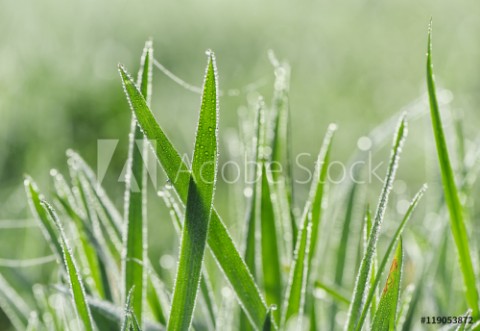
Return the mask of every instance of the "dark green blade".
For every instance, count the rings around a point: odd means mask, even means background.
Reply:
[[[209,60],[207,68],[199,120],[197,130],[192,166],[192,174],[190,180],[186,206],[185,220],[182,232],[179,261],[173,294],[172,304],[167,329],[173,331],[190,329],[193,318],[193,313],[198,292],[210,218],[213,204],[213,198],[216,178],[217,158],[218,106],[217,98],[218,88],[215,60],[213,53],[209,53]]]
[[[142,324],[143,318],[143,304],[146,293],[145,288],[146,273],[144,266],[147,254],[146,229],[146,169],[144,157],[147,155],[146,150],[147,145],[140,129],[137,124],[135,117],[132,114],[131,128],[129,146],[129,158],[126,178],[125,201],[124,212],[125,210],[125,230],[123,244],[123,250],[126,255],[122,257],[123,267],[124,295],[126,295],[131,288],[131,306],[133,313],[138,319],[140,324]],[[138,76],[138,83],[143,95],[147,101],[151,99],[153,44],[149,41],[145,45],[142,56],[141,64]]]
[[[51,206],[43,200],[41,203],[51,222],[57,226],[60,238],[61,238],[61,245],[63,253],[63,259],[66,271],[68,276],[70,289],[76,312],[80,323],[82,324],[86,331],[91,331],[95,330],[89,306],[87,302],[82,278],[79,271],[62,226],[55,212]]]
[[[208,236],[208,244],[214,256],[236,294],[238,299],[252,324],[258,328],[262,328],[267,307],[258,289],[249,270],[237,249],[228,231],[215,210],[213,209],[210,222]],[[126,95],[141,127],[145,136],[151,141],[155,141],[154,151],[156,155],[182,202],[187,203],[187,193],[190,177],[190,171],[160,127],[135,84],[121,65],[120,71],[125,88]]]
[[[349,310],[348,317],[345,328],[346,331],[350,331],[355,329],[359,321],[362,310],[364,306],[367,293],[369,287],[368,284],[379,235],[389,196],[395,176],[398,165],[398,161],[407,132],[406,118],[404,114],[401,119],[397,128],[393,143],[393,145],[386,177],[375,214],[372,228],[372,232],[370,237],[363,257],[360,266],[355,283],[354,290]]]
[[[435,138],[445,200],[450,216],[450,223],[454,240],[457,248],[457,252],[463,277],[465,288],[465,295],[468,305],[472,310],[472,316],[476,319],[480,318],[479,301],[479,296],[476,284],[477,277],[476,277],[470,252],[467,230],[465,224],[462,205],[460,201],[453,171],[451,165],[445,136],[437,100],[433,71],[432,56],[431,27],[430,23],[428,38],[427,61],[426,65],[427,83],[430,105],[430,111],[433,131]]]
[[[417,193],[412,200],[409,207],[388,246],[387,250],[379,266],[378,271],[375,276],[373,283],[369,290],[359,321],[356,328],[357,331],[360,331],[363,325],[365,319],[367,315],[369,307],[375,295],[376,290],[379,284],[381,276],[386,267],[389,258],[395,246],[399,240],[404,230],[406,225],[410,219],[419,202],[427,188],[425,184]]]
[[[399,299],[400,284],[403,266],[403,254],[402,241],[400,240],[390,270],[385,287],[384,287],[377,311],[376,311],[371,329],[377,331],[386,331],[395,329],[396,315],[397,307]]]

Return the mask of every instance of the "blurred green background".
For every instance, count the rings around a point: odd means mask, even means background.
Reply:
[[[479,105],[480,23],[480,3],[476,1],[376,1],[370,0],[348,1],[175,1],[17,1],[1,0],[0,9],[0,219],[30,218],[22,186],[23,173],[30,173],[48,192],[50,167],[65,171],[65,149],[76,149],[95,169],[98,139],[121,139],[105,183],[120,208],[123,200],[123,184],[116,183],[125,159],[130,114],[117,71],[117,63],[124,63],[131,73],[136,73],[143,44],[149,38],[153,38],[156,59],[175,74],[193,85],[201,86],[206,61],[205,50],[210,48],[216,52],[221,90],[239,89],[240,94],[221,96],[220,135],[238,126],[237,109],[248,102],[245,87],[253,83],[268,101],[272,96],[273,70],[266,54],[272,49],[279,59],[288,61],[292,69],[290,104],[294,155],[303,152],[316,154],[328,123],[335,122],[340,126],[335,142],[334,159],[344,161],[356,150],[357,139],[425,93],[425,59],[427,26],[430,18],[434,18],[434,60],[438,85],[451,91],[453,96],[452,107],[461,111],[465,119],[467,136],[478,132],[479,117],[476,113]],[[181,152],[191,153],[200,99],[198,95],[184,89],[156,70],[154,74],[153,109],[159,121]],[[435,158],[433,149],[426,153],[425,136],[432,133],[427,116],[413,122],[399,176],[415,191],[428,178],[425,154]],[[12,238],[18,238],[17,246],[33,239],[43,240],[36,229],[2,229],[0,258],[17,258],[26,252],[12,248]],[[38,274],[28,270],[14,273],[33,280]],[[312,168],[313,156],[304,162]],[[300,195],[305,193],[305,187],[299,186]],[[228,213],[228,205],[218,207]],[[225,158],[225,147],[219,151]]]
[[[364,134],[423,93],[427,23],[434,17],[434,58],[439,85],[451,90],[455,96],[454,107],[463,108],[469,123],[477,123],[476,108],[479,102],[479,83],[477,65],[480,61],[480,45],[476,37],[480,31],[480,3],[469,1],[448,2],[444,1],[351,1],[339,3],[328,1],[248,1],[236,2],[214,1],[191,2],[143,1],[97,1],[65,2],[48,0],[40,2],[2,1],[0,14],[0,198],[5,204],[0,213],[4,217],[12,217],[23,208],[24,201],[14,196],[25,171],[38,179],[46,178],[51,167],[63,168],[66,148],[74,148],[93,164],[96,160],[97,139],[126,139],[130,117],[117,72],[117,63],[122,62],[135,74],[144,40],[153,37],[156,58],[178,76],[195,85],[201,85],[206,58],[203,52],[210,47],[216,52],[222,89],[242,88],[251,83],[261,83],[260,92],[269,97],[272,89],[273,71],[267,56],[268,49],[274,50],[278,58],[288,61],[292,67],[291,100],[294,153],[316,151],[328,122],[336,122],[340,128],[337,140],[339,158],[348,156],[355,147],[357,138]],[[155,77],[153,108],[160,122],[182,151],[189,152],[192,148],[199,96],[180,87],[156,70]],[[246,103],[247,96],[243,94],[221,97],[221,130],[237,126],[237,107]]]

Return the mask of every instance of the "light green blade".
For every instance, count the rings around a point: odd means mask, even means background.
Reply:
[[[318,238],[322,213],[325,187],[327,182],[330,155],[333,137],[337,127],[335,124],[330,124],[327,129],[317,160],[309,195],[308,203],[311,204],[312,230],[309,253],[309,267],[311,267],[312,261],[316,252]]]
[[[349,298],[346,295],[342,294],[340,289],[329,286],[319,281],[315,281],[315,287],[324,291],[334,299],[335,301],[348,305],[350,304]]]
[[[186,206],[185,220],[182,232],[179,261],[173,294],[172,304],[167,329],[173,331],[189,329],[192,322],[194,309],[198,292],[210,218],[213,202],[213,198],[216,178],[217,162],[218,103],[217,99],[218,87],[214,54],[210,52],[203,93],[192,164],[192,173],[190,181]]]
[[[287,226],[291,229],[292,241],[294,247],[297,236],[298,226],[294,215],[292,211],[294,191],[293,178],[293,167],[291,161],[291,124],[289,106],[290,66],[286,63],[281,63],[276,59],[274,54],[271,51],[269,55],[273,66],[275,75],[274,92],[272,103],[273,116],[272,131],[273,136],[271,143],[272,152],[271,155],[271,165],[272,175],[275,185],[276,193],[280,202],[278,207],[283,218],[283,222],[288,222]]]
[[[215,210],[213,209],[210,222],[208,236],[208,244],[219,266],[235,292],[237,298],[252,324],[258,328],[262,328],[267,307],[253,278],[225,226]],[[190,171],[158,124],[141,93],[136,87],[134,82],[129,76],[124,68],[120,66],[120,72],[125,88],[126,95],[141,127],[145,136],[151,141],[155,142],[154,149],[156,156],[166,173],[182,202],[187,203],[187,193],[190,177]]]
[[[27,328],[27,324],[29,324],[29,315],[31,310],[27,304],[21,296],[16,292],[15,288],[10,285],[4,277],[0,273],[0,307],[12,324],[17,330],[24,330]]]
[[[405,115],[403,115],[398,125],[394,139],[390,160],[384,184],[375,214],[372,230],[364,255],[362,259],[355,283],[353,295],[349,309],[348,318],[345,327],[346,331],[354,330],[357,324],[364,306],[366,297],[368,290],[368,284],[379,235],[390,192],[394,181],[400,155],[401,151],[407,132],[407,124]]]
[[[265,138],[265,112],[263,99],[259,99],[256,111],[256,133],[254,139],[254,159],[255,161],[253,173],[252,196],[248,208],[246,220],[247,224],[245,244],[245,251],[244,255],[245,261],[253,276],[257,279],[256,261],[257,245],[256,240],[257,228],[260,204],[260,194],[261,184],[258,179],[261,175],[261,170],[260,166],[262,163],[261,147],[265,145],[264,136]],[[242,311],[240,312],[239,329],[247,331],[251,330],[251,326],[245,313]]]
[[[87,302],[82,278],[79,271],[72,251],[69,245],[61,224],[55,212],[51,206],[43,200],[41,204],[49,218],[57,227],[61,240],[61,245],[63,253],[63,259],[68,276],[70,289],[74,304],[75,310],[79,319],[79,322],[82,324],[86,331],[91,331],[95,330],[91,315],[90,309]]]
[[[424,184],[421,189],[417,193],[412,200],[404,216],[393,237],[390,242],[386,252],[379,266],[378,271],[375,276],[373,283],[369,290],[359,321],[356,328],[357,331],[360,331],[362,327],[368,312],[369,307],[373,300],[375,296],[375,292],[379,284],[381,276],[386,268],[387,262],[390,256],[393,251],[395,246],[399,240],[404,230],[406,225],[410,219],[419,202],[427,188]]]
[[[375,314],[371,330],[378,331],[387,331],[395,329],[396,315],[397,308],[399,297],[400,286],[403,264],[403,254],[402,241],[400,240],[390,270],[385,287],[384,288],[380,299],[379,306]]]
[[[353,212],[358,186],[357,182],[352,182],[348,195],[340,240],[338,245],[335,269],[334,283],[338,287],[342,287],[344,280],[344,271],[347,260],[347,252],[349,243],[351,243],[350,237],[351,231],[351,225],[353,217]],[[336,317],[338,309],[337,303],[333,301],[330,314],[330,328],[334,330],[336,323]],[[349,305],[351,300],[347,299]],[[370,212],[368,210],[368,216],[370,216]]]
[[[302,226],[299,231],[295,249],[294,260],[293,260],[286,294],[282,309],[282,318],[281,325],[284,326],[288,319],[295,315],[300,315],[303,313],[305,300],[305,292],[311,267],[312,260],[314,255],[312,251],[316,249],[316,243],[318,236],[317,232],[314,236],[313,231],[318,232],[320,223],[325,184],[327,178],[329,157],[332,139],[336,126],[332,124],[327,130],[317,161],[313,179],[311,185],[309,198],[306,203],[302,219]]]
[[[311,210],[309,202],[307,202],[302,219],[302,225],[298,232],[298,236],[294,253],[294,257],[290,271],[285,298],[282,309],[281,327],[285,327],[285,326],[289,319],[296,316],[299,317],[303,314],[305,299],[305,294],[307,283],[307,277],[309,269],[309,251],[312,225],[311,218]],[[296,325],[301,331],[301,318],[299,318]]]
[[[146,149],[146,143],[134,116],[132,114],[131,128],[129,146],[128,171],[126,176],[125,203],[124,209],[125,215],[125,230],[123,244],[124,257],[122,256],[123,269],[124,295],[126,295],[131,288],[131,309],[141,325],[143,320],[143,304],[146,293],[146,274],[144,266],[147,254],[146,229],[146,171],[144,162],[147,162],[143,158],[147,156]],[[143,51],[140,68],[138,76],[138,84],[147,102],[151,97],[153,48],[152,43],[148,40]]]
[[[274,211],[274,207],[271,192],[271,187],[272,180],[271,175],[268,171],[265,162],[262,162],[261,189],[261,203],[260,207],[261,223],[261,250],[263,273],[263,285],[266,296],[267,305],[281,305],[281,301],[283,288],[281,266],[281,259],[278,248],[277,227]],[[276,314],[271,314],[276,317]]]
[[[450,223],[455,244],[456,244],[459,261],[465,287],[465,296],[467,304],[472,310],[472,316],[476,319],[480,318],[479,301],[479,296],[476,285],[476,278],[471,256],[467,232],[464,219],[463,208],[460,201],[453,171],[451,165],[445,136],[437,100],[433,71],[432,56],[431,27],[430,23],[428,38],[427,61],[426,65],[427,83],[430,105],[430,111],[433,131],[436,143],[438,157],[442,180],[445,202],[448,208],[450,216]]]
[[[107,276],[105,270],[105,266],[102,262],[100,256],[102,249],[96,240],[90,227],[84,218],[80,216],[75,204],[74,198],[70,188],[61,174],[55,171],[51,171],[54,182],[56,192],[55,193],[57,199],[71,220],[72,220],[76,227],[78,232],[80,244],[80,262],[84,261],[95,286],[94,287],[99,297],[103,299],[107,298],[111,300],[111,292]]]
[[[41,204],[43,197],[40,193],[38,187],[31,177],[26,176],[24,183],[27,195],[28,200],[32,213],[39,224],[44,236],[45,237],[53,252],[57,257],[60,262],[63,254],[57,230],[54,224],[49,221],[48,215],[45,211]]]

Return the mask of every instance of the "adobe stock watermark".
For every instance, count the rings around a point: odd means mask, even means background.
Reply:
[[[327,168],[326,181],[337,185],[347,180],[359,184],[368,184],[374,182],[383,183],[385,170],[383,169],[384,161],[374,162],[371,151],[365,151],[364,157],[352,163],[346,163],[336,160],[330,161]],[[245,153],[242,160],[231,160],[218,164],[217,175],[217,182],[222,182],[231,185],[241,183],[247,186],[261,180],[259,171],[255,172],[255,168],[262,166]],[[151,151],[158,148],[155,141],[145,141],[140,139],[135,141],[135,148],[139,151],[144,163],[147,177],[156,190],[161,188],[166,183],[158,181],[158,174],[164,172]],[[99,139],[97,143],[97,181],[101,184],[108,172],[119,143],[119,139]],[[314,174],[314,161],[317,156],[309,153],[299,153],[293,159],[294,178],[294,184],[305,185],[312,181]],[[192,155],[184,154],[180,156],[182,165],[175,169],[169,169],[175,174],[174,181],[183,176],[189,176]],[[276,162],[267,162],[266,167],[273,174],[272,178],[277,178],[275,172],[281,173],[285,170],[283,164]],[[130,160],[127,159],[124,163],[123,167],[117,178],[118,182],[126,182],[126,176],[129,176]],[[200,168],[200,181],[208,182],[203,174],[211,172],[214,166],[213,162],[207,162]],[[139,187],[137,178],[130,177],[131,191],[138,192]]]

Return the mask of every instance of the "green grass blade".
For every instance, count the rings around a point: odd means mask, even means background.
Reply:
[[[406,287],[406,288],[402,295],[401,302],[400,300],[400,305],[397,318],[396,320],[396,324],[395,329],[398,330],[403,330],[403,328],[410,306],[412,302],[413,294],[415,290],[415,285],[411,284]]]
[[[470,251],[467,231],[465,225],[463,211],[450,161],[447,145],[436,95],[435,84],[433,72],[432,55],[431,28],[430,24],[428,36],[427,65],[426,71],[427,77],[427,83],[430,105],[430,109],[432,125],[435,138],[445,200],[450,216],[450,223],[454,240],[456,246],[465,288],[465,296],[467,304],[472,310],[472,316],[476,319],[480,317],[479,302],[479,296],[476,285],[476,278]]]
[[[124,314],[121,326],[120,331],[127,331],[127,329],[130,329],[131,317],[131,312],[132,308],[131,306],[132,294],[133,288],[131,288],[126,297],[125,301]]]
[[[313,179],[311,185],[309,199],[311,206],[312,229],[309,253],[309,267],[310,267],[316,251],[320,225],[322,213],[324,193],[328,175],[329,163],[332,140],[337,127],[335,124],[330,124],[325,135],[320,152],[318,156]]]
[[[302,225],[299,231],[294,254],[294,258],[292,264],[284,302],[283,304],[282,311],[281,326],[284,327],[291,317],[296,316],[300,317],[303,313],[305,300],[305,294],[307,283],[307,277],[309,269],[309,250],[312,224],[311,219],[311,211],[309,202],[307,201],[302,219]],[[302,319],[298,318],[298,328],[301,329],[301,324]]]
[[[190,329],[200,280],[204,254],[207,238],[209,222],[213,203],[213,199],[216,176],[217,160],[218,103],[217,99],[218,89],[215,60],[213,53],[209,53],[209,59],[207,68],[199,120],[197,130],[192,166],[192,170],[186,206],[185,220],[182,232],[179,260],[172,301],[172,305],[167,329],[173,331]]]
[[[104,189],[98,181],[93,170],[89,166],[87,163],[79,154],[72,150],[67,150],[68,163],[73,177],[78,177],[77,173],[81,173],[92,194],[92,198],[95,202],[94,207],[96,208],[100,221],[105,223],[105,228],[109,229],[109,233],[116,241],[121,242],[122,236],[122,228],[123,220],[121,215],[113,203],[109,198]],[[72,178],[76,181],[79,179]]]
[[[111,300],[111,292],[104,264],[103,266],[100,256],[102,250],[95,238],[92,231],[86,221],[80,216],[74,203],[75,203],[73,195],[65,180],[61,174],[55,171],[51,171],[55,186],[56,192],[56,197],[65,211],[76,227],[78,232],[82,256],[88,270],[95,286],[95,289],[100,298]],[[83,262],[81,258],[79,262]]]
[[[44,201],[41,202],[41,203],[46,213],[52,222],[57,226],[60,235],[63,254],[63,259],[68,276],[71,293],[73,299],[76,312],[80,322],[82,323],[86,331],[93,331],[94,327],[89,306],[88,305],[81,275],[77,267],[73,253],[69,245],[61,224],[53,208]]]
[[[124,316],[124,309],[117,306],[108,301],[95,299],[87,295],[88,304],[93,314],[101,315],[103,317],[111,323],[112,328],[109,328],[109,330],[118,330],[121,328]],[[154,323],[149,320],[145,320],[143,330],[146,331],[163,331],[164,329],[160,324]],[[68,293],[65,289],[59,286],[59,290],[64,293]]]
[[[382,294],[377,311],[373,319],[372,330],[379,331],[395,330],[396,314],[399,298],[400,285],[403,265],[403,254],[402,241],[400,240],[390,270],[387,281]]]
[[[356,326],[360,317],[365,301],[368,288],[368,283],[374,256],[381,227],[390,192],[395,178],[399,158],[405,137],[407,133],[407,124],[405,115],[403,115],[398,125],[394,139],[390,160],[384,184],[375,214],[371,235],[368,241],[367,247],[363,256],[357,276],[355,284],[347,321],[345,325],[345,331],[353,330]]]
[[[63,255],[61,245],[59,239],[57,230],[55,226],[50,220],[41,204],[43,197],[40,193],[37,185],[31,178],[27,176],[24,182],[28,200],[32,213],[39,224],[44,236],[45,237],[53,252],[57,257],[59,261],[61,260]]]
[[[208,244],[219,266],[235,292],[238,299],[252,324],[258,328],[262,328],[267,307],[251,274],[235,245],[230,235],[217,212],[213,209],[210,221],[208,236]],[[172,144],[158,124],[141,93],[136,87],[134,82],[129,76],[124,68],[120,66],[120,72],[125,88],[126,95],[145,136],[151,141],[155,141],[154,152],[176,191],[181,201],[186,204],[187,198],[187,193],[190,177],[190,171]]]
[[[378,263],[377,258],[377,254],[375,251],[373,258],[372,266],[370,276],[370,289],[373,293],[372,296],[370,309],[372,316],[377,309],[377,304],[378,296],[377,289],[375,283],[376,279],[376,271],[378,267],[377,265]],[[369,206],[367,206],[365,227],[364,248],[366,249],[368,242],[368,238],[370,237],[373,225],[371,214]],[[368,306],[368,296],[367,301],[365,306]]]
[[[368,296],[367,297],[358,323],[356,329],[358,331],[360,330],[367,315],[369,307],[375,295],[376,290],[380,281],[381,276],[385,269],[389,258],[393,250],[400,238],[404,230],[406,225],[410,219],[413,212],[416,208],[419,202],[428,187],[424,184],[421,189],[417,193],[414,197],[409,206],[402,220],[395,233],[379,266],[373,283],[369,290]]]
[[[28,324],[25,330],[28,331],[37,331],[41,330],[40,325],[40,323],[37,312],[32,312],[30,315],[28,322]]]
[[[271,166],[272,174],[276,187],[278,199],[282,201],[279,206],[281,210],[281,215],[284,215],[290,222],[289,226],[291,227],[293,243],[294,247],[297,236],[298,227],[292,210],[293,196],[293,168],[291,162],[291,124],[289,108],[289,98],[290,68],[288,64],[279,62],[271,51],[269,55],[274,68],[275,80],[274,86],[275,88],[272,102],[273,114],[273,135],[271,143],[272,150],[271,161]]]
[[[262,163],[261,190],[261,203],[260,207],[261,215],[261,250],[263,273],[263,286],[265,291],[266,299],[268,305],[280,305],[282,296],[283,285],[282,284],[281,259],[279,252],[278,245],[277,232],[274,211],[274,207],[271,194],[271,187],[272,179],[267,171],[266,163]]]
[[[200,289],[204,303],[205,308],[208,314],[210,325],[214,326],[216,321],[217,307],[213,293],[212,286],[207,268],[203,268],[202,273],[200,284]],[[182,206],[175,199],[168,188],[164,188],[159,194],[164,200],[167,207],[170,211],[171,218],[174,224],[173,224],[176,231],[179,236],[181,235],[183,225],[181,221],[184,217],[184,213],[182,211]]]
[[[132,113],[131,128],[129,146],[128,168],[126,177],[125,204],[124,210],[125,214],[125,227],[123,245],[124,256],[122,257],[123,269],[124,295],[126,295],[131,288],[132,294],[131,310],[142,325],[143,317],[143,304],[146,293],[145,289],[146,275],[144,266],[147,254],[146,229],[146,169],[144,157],[146,157],[146,141],[141,142],[141,151],[138,142],[144,139],[142,132],[138,126],[135,117]],[[148,102],[151,97],[153,48],[152,44],[149,40],[145,46],[142,56],[141,65],[138,76],[138,83],[142,94]]]
[[[24,330],[27,328],[29,316],[31,310],[25,301],[7,281],[0,273],[0,307],[12,324],[17,330]]]
[[[310,280],[316,278],[315,270],[318,270],[316,265],[312,267],[312,261],[319,261],[314,259],[315,255],[317,252],[317,244],[323,208],[324,208],[324,192],[326,187],[329,165],[330,154],[334,132],[336,131],[337,126],[334,124],[330,124],[325,135],[317,160],[310,189],[309,196],[307,204],[312,206],[311,216],[312,220],[312,228],[308,259],[308,265],[309,271],[312,270],[307,276]],[[307,299],[307,306],[311,307],[307,310],[312,313],[312,317],[315,313],[313,291],[309,291]],[[311,317],[311,328],[313,328],[316,321],[315,319]]]
[[[260,203],[259,198],[260,196],[259,191],[261,187],[258,179],[261,175],[261,170],[260,166],[262,163],[261,147],[265,145],[265,112],[263,99],[260,99],[256,111],[256,133],[254,139],[254,158],[255,162],[253,170],[253,175],[252,196],[249,202],[246,220],[246,227],[245,252],[244,256],[246,264],[253,276],[256,278],[256,254],[257,248],[256,237]],[[242,311],[240,312],[239,329],[247,331],[251,330],[251,326],[245,313]]]
[[[253,179],[252,196],[248,207],[247,218],[247,227],[245,253],[245,261],[251,272],[255,277],[256,273],[256,257],[256,241],[257,219],[259,215],[259,205],[260,203],[259,198],[260,196],[259,191],[261,187],[261,183],[258,179],[261,175],[261,167],[264,156],[261,153],[262,147],[265,143],[264,139],[265,125],[264,105],[263,100],[259,100],[259,103],[257,107],[256,120],[256,133],[254,139],[254,157],[255,163],[253,171]]]
[[[339,302],[349,305],[350,301],[346,295],[342,294],[340,290],[331,286],[329,286],[319,281],[315,281],[315,287],[322,290],[332,297],[334,299]]]
[[[262,330],[265,331],[269,331],[274,330],[273,328],[272,317],[272,313],[273,307],[269,308],[265,317],[265,319]]]
[[[161,287],[162,285],[159,279],[158,279],[153,275],[149,274],[147,278],[147,291],[146,298],[153,316],[155,320],[159,322],[162,325],[166,326],[167,322],[167,318],[166,316],[168,311],[166,299],[166,295]]]
[[[349,191],[345,213],[340,240],[338,245],[335,270],[334,282],[337,287],[342,287],[343,285],[344,272],[346,261],[348,244],[350,243],[349,238],[352,231],[350,226],[352,222],[353,216],[353,211],[355,199],[358,187],[357,183],[352,182],[351,187]],[[333,301],[330,314],[330,328],[333,330],[336,324],[336,317],[338,308],[336,303]],[[350,304],[349,298],[347,301]]]

